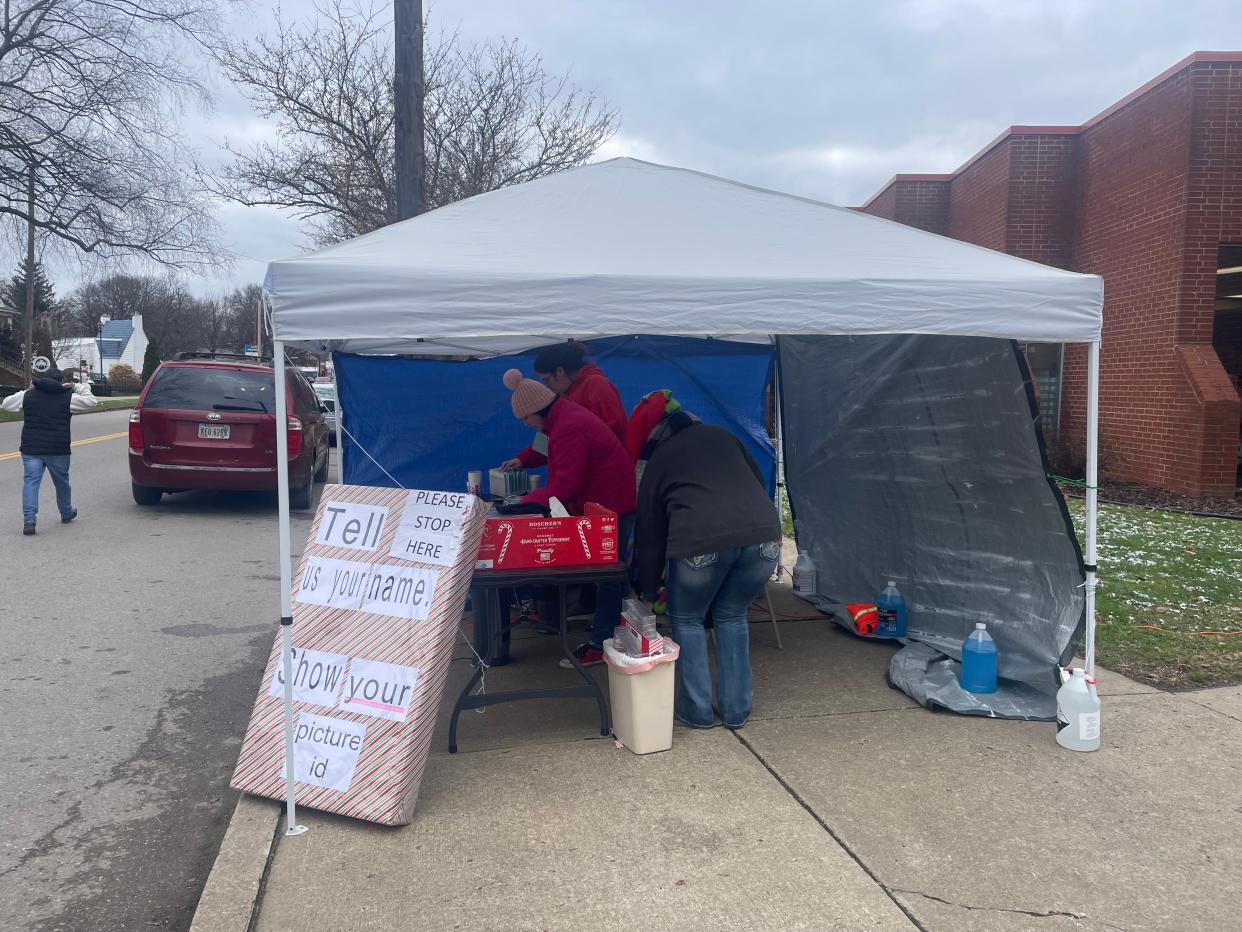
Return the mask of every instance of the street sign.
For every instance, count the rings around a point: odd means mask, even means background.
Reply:
[[[296,804],[389,825],[407,824],[412,818],[487,511],[480,499],[465,493],[328,485],[323,493],[292,588],[292,661],[294,791]],[[286,799],[286,740],[282,636],[276,636],[231,784],[243,792],[278,799]],[[409,544],[424,533],[436,552]]]
[[[259,356],[260,354],[258,348],[253,345],[246,344],[244,348],[244,354],[251,356]]]

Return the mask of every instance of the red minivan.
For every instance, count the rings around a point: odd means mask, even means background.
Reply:
[[[272,367],[249,357],[184,353],[178,360],[163,362],[146,384],[129,422],[129,458],[133,498],[140,505],[157,505],[164,493],[191,490],[268,490],[277,488],[276,453],[275,383]],[[329,435],[322,404],[301,372],[289,366],[286,370],[287,390],[290,505],[298,510],[311,507],[313,482],[326,480],[329,467]]]

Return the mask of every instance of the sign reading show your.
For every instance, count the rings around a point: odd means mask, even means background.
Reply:
[[[417,667],[394,664],[322,651],[294,648],[292,654],[294,701],[401,722],[405,721],[417,686],[419,673]],[[270,697],[278,699],[284,696],[284,670],[277,666],[268,691]]]

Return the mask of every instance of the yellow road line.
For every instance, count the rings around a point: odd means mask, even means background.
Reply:
[[[71,446],[75,447],[87,444],[116,439],[124,437],[128,437],[128,429],[127,431],[98,436],[84,439],[72,442]],[[21,452],[10,452],[12,453],[0,454],[0,461],[4,461],[18,458]]]

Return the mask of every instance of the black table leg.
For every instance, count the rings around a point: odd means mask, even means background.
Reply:
[[[457,731],[461,712],[467,709],[479,709],[506,702],[546,698],[595,698],[599,712],[601,737],[610,734],[610,709],[602,689],[580,663],[569,645],[566,584],[557,581],[556,585],[560,606],[560,635],[562,651],[583,681],[581,685],[480,694],[473,693],[483,680],[486,670],[498,659],[503,663],[506,659],[499,654],[505,645],[506,626],[501,620],[501,596],[497,586],[474,587],[471,594],[475,626],[473,644],[478,657],[472,661],[475,667],[474,673],[456,700],[450,720],[449,753],[457,753]]]
[[[567,599],[565,584],[558,587],[560,610],[560,634],[563,652],[584,681],[590,686],[600,712],[600,736],[606,736],[610,734],[610,728],[609,707],[600,688],[594,679],[581,664],[569,645],[568,637]]]

